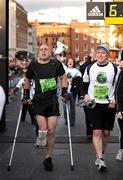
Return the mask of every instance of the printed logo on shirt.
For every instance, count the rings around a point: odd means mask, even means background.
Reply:
[[[46,92],[51,90],[55,90],[57,87],[55,78],[50,78],[48,79],[41,79],[39,80],[42,92]]]
[[[67,78],[70,79],[72,78],[72,76],[70,72],[67,74]]]
[[[97,82],[101,83],[105,83],[107,80],[106,73],[104,72],[99,72],[99,74],[98,74],[96,79],[97,81]]]
[[[102,100],[107,99],[108,95],[109,88],[106,86],[99,86],[95,85],[94,88],[94,97],[98,99],[104,99]]]

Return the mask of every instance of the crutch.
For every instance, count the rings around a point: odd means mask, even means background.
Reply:
[[[10,171],[11,170],[11,166],[13,157],[14,149],[15,149],[15,145],[17,137],[19,126],[21,118],[22,110],[22,105],[21,105],[18,118],[16,129],[14,137],[13,145],[12,148],[9,162],[7,170]]]
[[[71,167],[71,171],[75,170],[74,169],[73,158],[72,146],[71,137],[70,124],[69,111],[69,105],[70,104],[66,103],[66,107],[67,117],[67,123],[68,131],[69,143],[70,153]]]

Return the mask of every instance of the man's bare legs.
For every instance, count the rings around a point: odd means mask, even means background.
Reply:
[[[36,115],[38,116],[36,117],[37,119],[38,124],[39,128],[38,134],[40,145],[40,146],[44,146],[47,145],[47,119],[43,116]]]
[[[95,148],[97,156],[99,157],[97,158],[103,158],[103,154],[108,141],[109,135],[110,137],[110,131],[108,130],[93,130],[93,144]]]
[[[43,131],[47,130],[47,124],[46,117],[38,115],[36,115],[37,122],[39,127],[39,130]]]
[[[108,130],[104,130],[102,131],[103,137],[102,135],[103,140],[102,138],[103,146],[102,153],[104,153],[106,146],[108,142],[108,140],[110,136],[110,131]]]
[[[48,147],[47,152],[47,156],[45,157],[51,157],[53,152],[54,143],[55,139],[55,131],[57,123],[57,117],[55,116],[51,116],[53,117],[48,117],[48,122],[47,120],[48,124],[48,132],[47,143]]]
[[[53,150],[54,146],[55,136],[55,132],[57,121],[57,116],[52,116],[47,118],[42,116],[37,115],[37,123],[38,121],[40,135],[44,132],[48,132],[47,137],[47,154],[44,161],[43,160],[43,164],[45,168],[47,171],[51,171],[53,170],[52,157]],[[46,137],[45,138],[46,140]]]
[[[102,149],[103,145],[102,138],[102,130],[93,130],[93,144],[95,148],[96,154],[98,158],[102,158]]]
[[[96,158],[95,165],[98,165],[99,170],[103,170],[107,167],[104,160],[104,153],[108,140],[108,139],[110,135],[110,131],[108,130],[93,130],[93,144],[95,148],[96,152],[97,160]]]
[[[37,120],[39,127],[39,129],[41,132],[46,131],[48,130],[47,141],[47,149],[48,147],[47,152],[47,156],[45,157],[51,157],[52,155],[54,145],[55,137],[55,132],[57,121],[57,116],[52,116],[47,118],[47,119],[43,116],[41,116],[37,115]]]

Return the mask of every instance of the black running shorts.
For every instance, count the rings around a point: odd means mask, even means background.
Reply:
[[[58,101],[57,96],[52,96],[44,98],[40,98],[35,96],[33,99],[33,108],[36,115],[40,115],[45,117],[58,116],[60,115],[59,110],[59,105]]]
[[[115,108],[108,108],[108,104],[96,104],[96,106],[92,109],[88,109],[88,114],[90,123],[92,124],[92,128],[95,130],[96,129],[108,130],[112,130],[114,126],[114,125],[116,110]]]

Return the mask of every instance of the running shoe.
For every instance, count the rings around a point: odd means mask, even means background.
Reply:
[[[123,149],[119,149],[117,156],[116,155],[116,160],[122,161],[123,159]]]
[[[52,159],[51,157],[47,157],[49,158],[45,158],[44,162],[43,160],[43,164],[44,166],[46,171],[52,171],[53,170],[53,166]]]
[[[36,138],[35,147],[40,147],[41,146],[40,139],[39,137]]]
[[[104,160],[103,159],[99,159],[99,163],[98,167],[99,171],[105,171],[107,167],[107,166]]]
[[[100,159],[98,157],[95,161],[95,165],[98,166],[99,166],[99,163]]]

